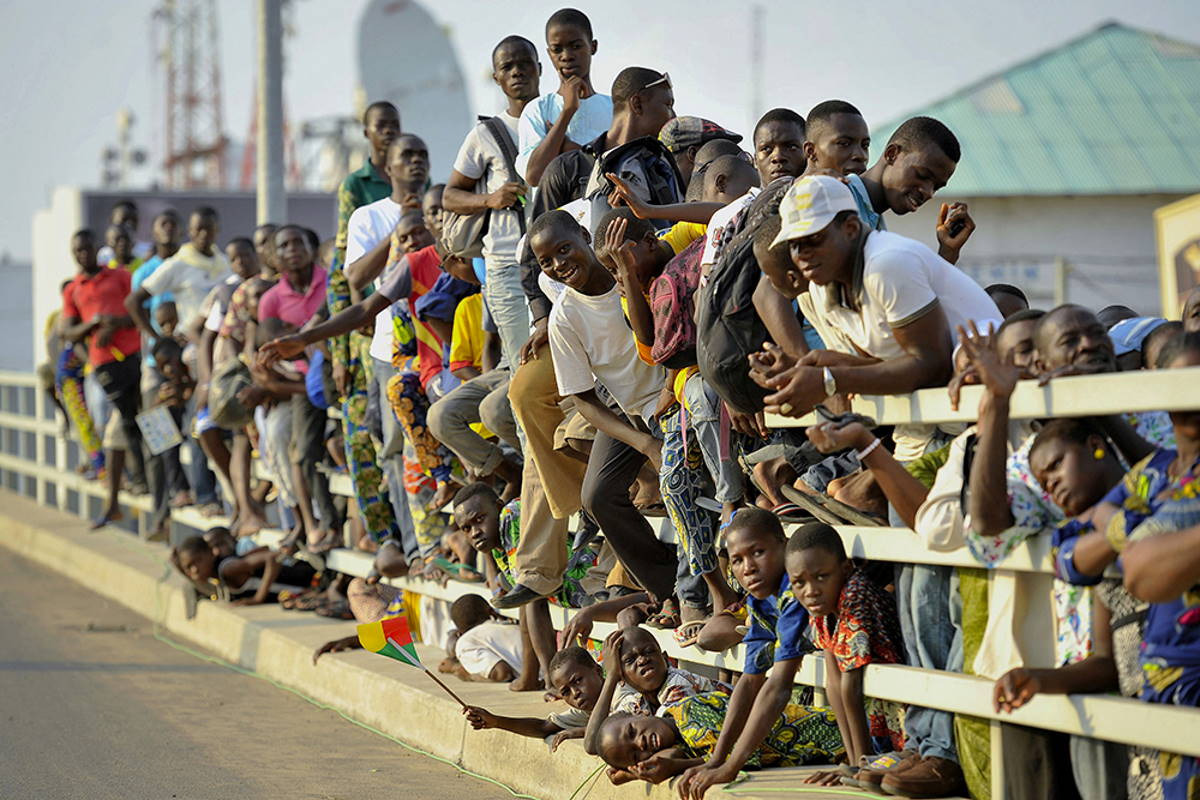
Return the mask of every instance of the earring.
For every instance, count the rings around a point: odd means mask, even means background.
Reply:
[[[1105,456],[1105,451],[1103,448],[1097,447],[1093,454],[1094,458],[1098,461],[1102,460]]]

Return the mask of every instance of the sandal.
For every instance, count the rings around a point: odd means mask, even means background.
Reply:
[[[773,507],[772,512],[782,520],[788,522],[797,522],[808,521],[812,516],[794,502],[783,502]]]
[[[831,525],[844,525],[848,524],[861,526],[878,527],[887,524],[880,519],[824,494],[810,494],[784,484],[780,489],[781,493],[805,512],[821,521]]]
[[[301,594],[293,597],[290,609],[300,611],[315,611],[326,602],[323,596],[317,593]]]
[[[677,604],[672,597],[663,602],[660,611],[651,615],[645,620],[645,624],[651,627],[659,629],[674,629],[679,627],[681,623],[680,615]]]
[[[697,640],[707,621],[705,620],[696,620],[683,623],[673,631],[673,636],[676,643],[681,647],[689,647],[697,644]]]
[[[281,590],[278,594],[278,604],[285,610],[308,610],[300,605],[308,599],[316,596],[312,591],[306,590],[298,592],[294,592],[289,590]]]

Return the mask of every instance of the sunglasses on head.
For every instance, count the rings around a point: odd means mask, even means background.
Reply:
[[[662,85],[671,90],[673,87],[668,73],[664,72],[661,77],[645,85],[640,91],[645,91]]]

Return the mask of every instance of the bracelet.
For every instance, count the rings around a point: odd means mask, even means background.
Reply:
[[[861,450],[855,452],[856,458],[861,462],[881,445],[881,439],[875,438],[873,442]]]

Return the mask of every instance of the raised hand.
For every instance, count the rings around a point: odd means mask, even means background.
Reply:
[[[563,97],[563,113],[574,114],[578,109],[582,100],[588,98],[594,93],[585,80],[579,76],[572,76],[563,81],[561,93]]]
[[[625,633],[619,629],[610,634],[605,640],[602,651],[602,659],[606,674],[616,680],[624,680],[621,662],[621,649]]]
[[[625,180],[613,173],[606,173],[606,178],[612,183],[614,188],[609,197],[609,204],[615,208],[620,205],[626,205],[638,219],[651,219],[652,207],[642,201]]]
[[[959,325],[957,330],[961,346],[967,357],[969,364],[990,394],[999,398],[1007,398],[1011,396],[1021,376],[1021,370],[1015,366],[1003,364],[990,340],[992,329],[986,335],[980,332],[974,321],[970,321],[968,331]]]
[[[970,215],[966,203],[941,203],[936,229],[936,234],[939,245],[939,251],[943,258],[953,263],[957,261],[959,252],[976,228],[976,224]]]

